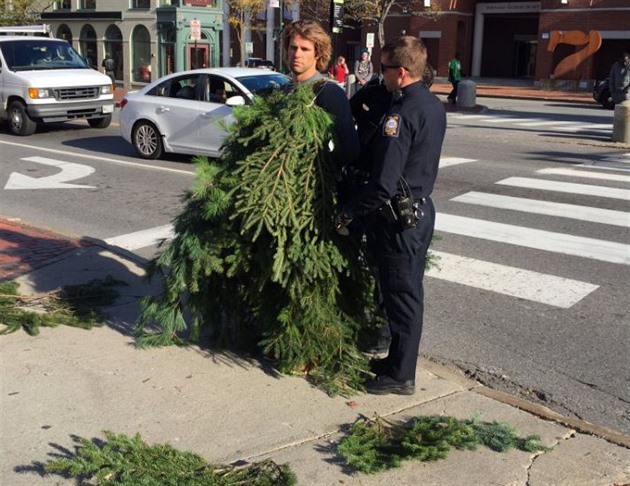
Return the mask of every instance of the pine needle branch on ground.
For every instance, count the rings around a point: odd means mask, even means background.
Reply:
[[[139,434],[132,437],[104,430],[106,441],[76,438],[75,454],[48,462],[44,468],[47,473],[66,475],[85,481],[95,481],[96,486],[291,486],[296,484],[296,477],[287,465],[278,465],[270,460],[260,462],[241,467],[214,465],[195,453],[179,451],[168,444],[163,444],[150,446],[144,442]]]
[[[449,416],[426,416],[416,417],[406,422],[394,423],[388,422],[377,415],[374,419],[362,419],[353,425],[348,435],[338,445],[337,451],[347,463],[364,473],[372,474],[400,466],[403,460],[435,461],[446,458],[452,449],[473,450],[482,445],[498,452],[504,452],[512,448],[533,453],[550,450],[543,445],[539,436],[533,435],[521,438],[515,428],[510,424],[499,422],[483,422],[477,417],[467,420],[462,420]]]

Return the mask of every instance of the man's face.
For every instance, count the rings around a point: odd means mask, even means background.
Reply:
[[[630,63],[630,57],[626,56],[625,56],[621,58],[621,61],[624,66],[628,66]]]
[[[399,79],[399,73],[401,68],[399,66],[395,66],[391,64],[388,56],[385,53],[381,58],[381,70],[383,77],[383,83],[386,87],[387,91],[392,93],[396,91],[400,88]]]
[[[308,79],[317,73],[317,61],[320,56],[316,56],[314,43],[298,35],[296,35],[291,38],[288,49],[288,60],[289,66],[296,80],[301,81]]]

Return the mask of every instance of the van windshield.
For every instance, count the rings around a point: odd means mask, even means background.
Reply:
[[[13,71],[37,70],[89,68],[88,64],[72,46],[67,42],[61,40],[39,39],[12,40],[0,42],[0,48],[8,68]]]

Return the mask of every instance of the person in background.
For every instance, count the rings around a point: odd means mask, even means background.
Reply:
[[[460,56],[460,52],[456,52],[455,56],[450,62],[448,68],[448,80],[452,85],[452,90],[448,96],[448,99],[451,104],[455,104],[457,99],[458,85],[461,80],[462,76]]]
[[[373,73],[373,66],[371,61],[369,57],[369,52],[367,48],[361,49],[360,59],[355,62],[354,70],[354,74],[356,78],[356,84],[357,90],[361,88],[371,80]]]
[[[105,58],[102,62],[102,67],[104,68],[105,74],[111,78],[113,85],[115,82],[115,62],[112,58],[110,53],[107,53]]]
[[[342,56],[338,56],[336,63],[330,68],[329,72],[338,84],[345,88],[346,78],[349,73],[345,58]]]
[[[430,197],[435,183],[446,127],[446,116],[443,104],[428,89],[424,81],[427,57],[426,47],[419,38],[411,36],[403,36],[384,45],[381,52],[381,71],[385,88],[392,95],[392,101],[370,142],[372,149],[370,173],[366,183],[344,205],[336,220],[338,230],[342,230],[356,218],[362,218],[366,227],[368,252],[376,263],[378,285],[388,322],[391,336],[387,358],[373,361],[371,367],[375,377],[366,381],[365,387],[368,393],[409,395],[415,393],[415,378],[419,346],[422,333],[424,304],[423,281],[426,255],[434,231],[435,209]]]
[[[609,74],[609,87],[612,99],[615,104],[620,103],[630,98],[630,54],[627,52],[623,52],[620,57],[619,60],[614,63]]]

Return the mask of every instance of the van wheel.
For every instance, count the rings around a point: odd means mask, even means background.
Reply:
[[[111,114],[109,114],[102,118],[91,118],[87,120],[90,127],[95,128],[103,129],[108,127],[111,123],[112,118]]]
[[[162,156],[163,150],[163,144],[161,135],[155,125],[147,121],[139,121],[133,129],[132,138],[132,142],[137,152],[142,158],[149,159],[156,159]]]
[[[31,135],[36,131],[37,125],[29,116],[23,103],[19,101],[14,101],[9,104],[7,122],[10,130],[13,134],[21,136],[27,136]]]

